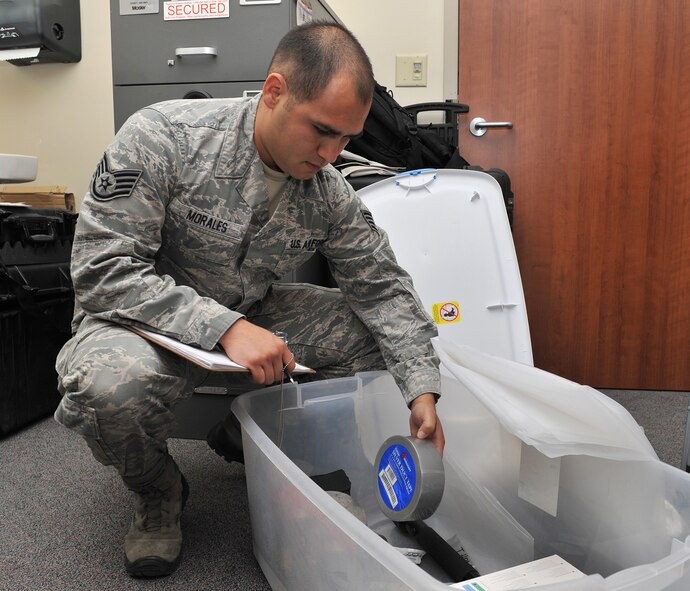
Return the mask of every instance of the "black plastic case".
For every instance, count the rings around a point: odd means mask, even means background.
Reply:
[[[4,436],[52,413],[60,400],[57,388],[57,377],[54,366],[57,353],[70,336],[70,325],[74,303],[74,296],[69,271],[69,264],[77,214],[61,210],[27,208],[18,206],[0,206],[0,436]]]

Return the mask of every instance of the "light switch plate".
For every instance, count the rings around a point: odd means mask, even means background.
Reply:
[[[415,54],[413,55],[400,55],[396,56],[396,86],[402,87],[409,86],[427,86],[427,54]]]

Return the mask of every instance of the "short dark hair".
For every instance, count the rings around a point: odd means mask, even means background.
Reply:
[[[374,77],[370,60],[360,43],[349,30],[338,24],[329,22],[315,21],[293,28],[280,40],[267,73],[277,72],[284,76],[288,84],[288,88],[293,100],[299,102],[315,100],[324,90],[335,74],[349,73],[355,82],[357,94],[364,105],[372,99],[374,87]]]

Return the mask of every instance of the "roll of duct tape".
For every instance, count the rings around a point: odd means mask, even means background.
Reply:
[[[378,505],[382,512],[393,521],[413,521],[430,517],[439,506],[445,485],[445,478],[442,457],[431,441],[418,439],[410,436],[392,436],[385,441],[379,450],[374,464]]]

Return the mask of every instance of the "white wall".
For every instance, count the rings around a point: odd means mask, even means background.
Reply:
[[[75,64],[39,64],[20,68],[0,61],[0,153],[18,153],[38,156],[38,177],[33,184],[40,185],[64,184],[80,200],[105,147],[113,137],[113,111],[109,11],[108,0],[81,0],[82,60]]]
[[[105,147],[114,136],[109,11],[109,0],[81,0],[82,60],[75,64],[46,64],[18,67],[0,61],[0,153],[17,153],[39,156],[39,170],[35,185],[64,184],[80,200]],[[372,58],[375,74],[379,82],[393,91],[398,103],[407,104],[455,98],[451,93],[456,89],[457,64],[452,62],[457,59],[457,0],[432,0],[423,3],[412,0],[327,0],[332,9],[356,35]],[[395,88],[395,54],[426,53],[428,57],[428,87]]]
[[[456,98],[457,90],[457,12],[458,0],[432,0],[425,2],[409,0],[325,0],[348,28],[355,34],[370,56],[377,81],[393,91],[395,99],[402,105]],[[428,55],[427,87],[395,87],[395,55],[420,54]],[[451,61],[450,70],[446,70],[446,63]]]

